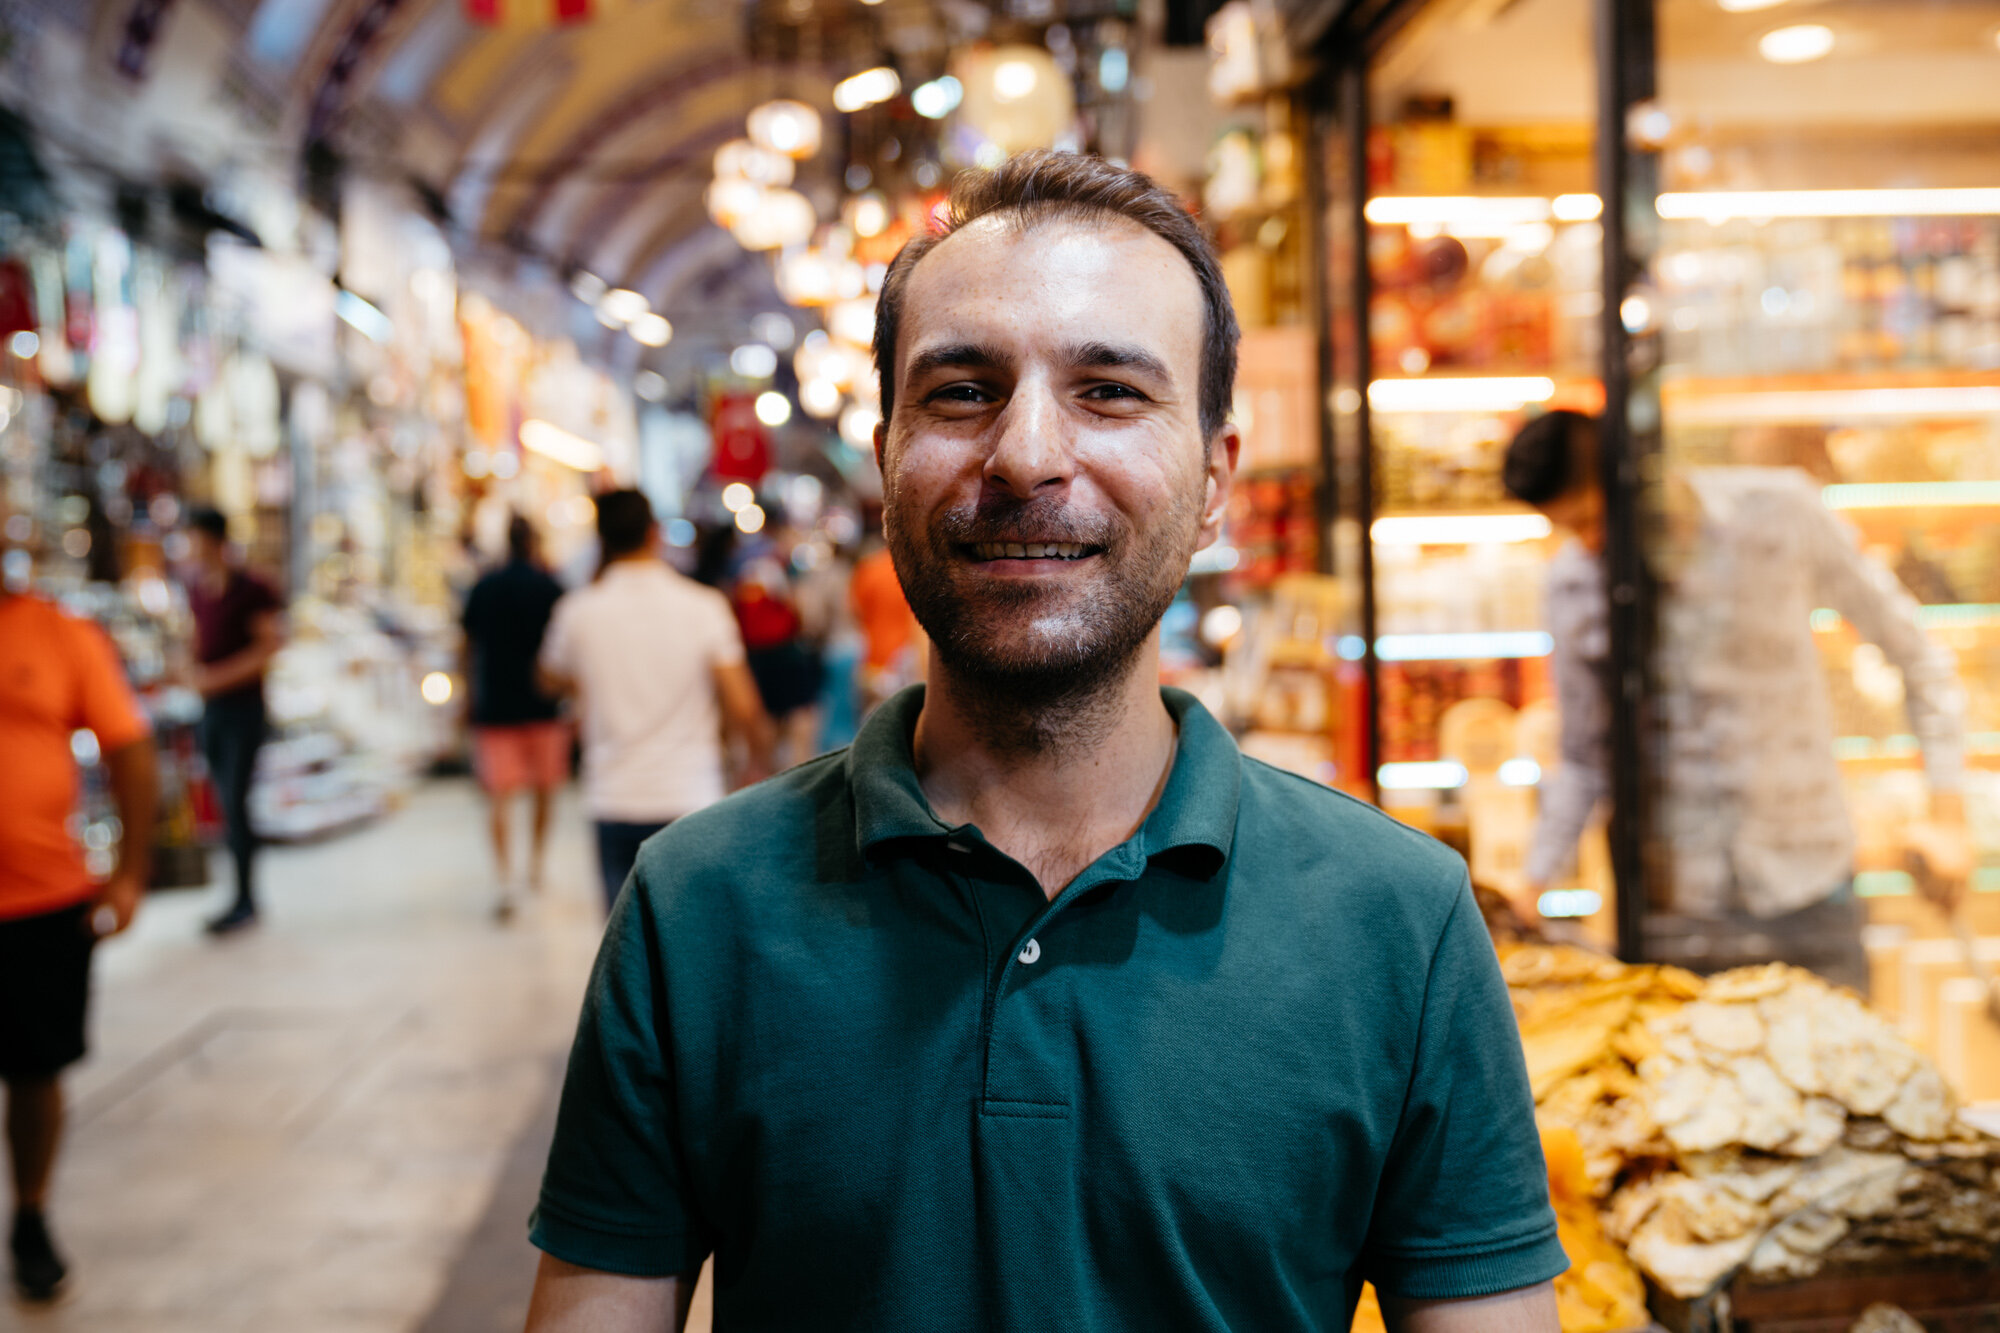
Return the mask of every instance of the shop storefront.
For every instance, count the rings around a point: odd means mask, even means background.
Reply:
[[[1869,1010],[1776,972],[1757,994],[1616,967],[1590,955],[1504,950],[1546,1126],[1580,1134],[1579,1227],[1564,1243],[1607,1256],[1598,1289],[1576,1268],[1563,1288],[1565,1328],[1623,1328],[1644,1272],[1655,1318],[1696,1327],[1734,1293],[1740,1324],[1856,1313],[1812,1281],[1837,1272],[1905,1302],[1926,1297],[1913,1271],[1945,1272],[1936,1307],[1990,1310],[2000,1291],[1963,1276],[1965,1257],[1991,1255],[1991,1181],[1965,1177],[1981,1212],[1959,1249],[1911,1174],[1872,1202],[1834,1205],[1810,1238],[1758,1201],[1753,1223],[1655,1206],[1629,1183],[1650,1178],[1722,1209],[1704,1171],[1859,1169],[1858,1155],[1910,1146],[1872,1087],[1840,1112],[1847,1129],[1818,1144],[1805,1122],[1845,1096],[1800,1063],[1799,1050],[1851,1018],[1853,1077],[1899,1088],[1920,1050],[1945,1086],[1973,1103],[2000,1097],[2000,1005],[1987,981],[2000,938],[2000,281],[2000,7],[1937,3],[1784,4],[1784,0],[1433,0],[1291,7],[1292,93],[1308,124],[1319,410],[1317,619],[1279,587],[1243,592],[1245,627],[1270,617],[1308,627],[1335,701],[1319,712],[1331,778],[1466,851],[1475,882],[1626,958],[1708,971],[1779,957],[1834,974],[1846,949]],[[1597,421],[1576,462],[1604,497],[1596,543],[1507,491],[1501,464],[1522,427],[1559,408]],[[1663,1115],[1683,1092],[1712,1108],[1703,1128],[1620,1120],[1639,1104]],[[1536,825],[1560,801],[1573,807],[1560,857],[1536,856]],[[1778,1119],[1730,1118],[1762,1088],[1788,1109]],[[1965,891],[1948,914],[1921,890],[1958,879]],[[1222,674],[1261,651],[1246,635],[1230,647]]]
[[[1599,418],[1607,604],[1586,662],[1603,682],[1603,800],[1541,904],[1633,957],[1659,953],[1676,883],[1690,876],[1687,829],[1716,820],[1684,757],[1704,745],[1680,685],[1727,657],[1699,548],[1722,468],[1762,469],[1836,517],[1856,563],[1800,572],[1816,657],[1790,701],[1799,727],[1823,731],[1855,833],[1854,868],[1875,944],[1945,933],[1918,897],[1911,857],[1935,824],[1964,827],[1972,853],[1965,916],[1974,934],[2000,934],[2000,802],[1995,802],[1994,511],[2000,399],[2000,196],[1991,188],[2000,105],[2000,15],[1955,5],[1848,7],[1831,17],[1769,5],[1524,0],[1504,7],[1434,3],[1322,6],[1286,31],[1313,66],[1287,93],[1311,167],[1302,191],[1314,237],[1306,318],[1315,325],[1319,447],[1307,477],[1321,521],[1310,551],[1326,619],[1311,626],[1330,672],[1350,663],[1363,681],[1358,706],[1315,709],[1339,782],[1467,850],[1479,882],[1517,896],[1526,890],[1537,803],[1565,762],[1548,573],[1573,537],[1502,486],[1503,451],[1525,422],[1557,408]],[[1286,600],[1270,579],[1234,588],[1247,608]],[[1236,67],[1229,38],[1214,29],[1218,70]],[[1757,605],[1779,618],[1775,587]]]

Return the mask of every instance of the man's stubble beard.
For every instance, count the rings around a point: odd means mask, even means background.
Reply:
[[[884,534],[904,593],[955,687],[954,695],[991,746],[1021,752],[1041,753],[1085,744],[1111,725],[1128,671],[1179,590],[1199,538],[1204,476],[1177,497],[1167,512],[1133,530],[1114,519],[1081,518],[1064,501],[990,498],[949,511],[932,528],[901,522],[893,486],[885,497]],[[1029,540],[1080,542],[1104,548],[1089,561],[1101,567],[1095,575],[1058,588],[1030,580],[973,579],[956,554],[963,544]]]

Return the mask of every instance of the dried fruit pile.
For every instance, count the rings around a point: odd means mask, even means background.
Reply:
[[[1581,1142],[1588,1185],[1603,1204],[1607,1231],[1662,1288],[1685,1299],[1703,1294],[1741,1269],[1770,1278],[1808,1276],[1825,1268],[1940,1259],[2000,1263],[2000,1143],[1967,1127],[1936,1068],[1855,997],[1804,971],[1776,964],[1702,979],[1672,968],[1627,966],[1567,947],[1501,946],[1542,1126],[1569,1128]]]

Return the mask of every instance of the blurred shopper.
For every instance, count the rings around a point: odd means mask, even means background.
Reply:
[[[889,547],[875,539],[856,563],[850,584],[850,605],[866,642],[860,667],[861,709],[864,715],[900,689],[921,677],[921,632],[898,579]]]
[[[507,563],[481,577],[468,593],[462,618],[467,654],[474,764],[489,805],[489,826],[499,884],[495,913],[503,921],[512,915],[520,891],[537,892],[542,888],[546,839],[554,794],[568,775],[570,734],[558,715],[559,701],[542,691],[536,678],[536,663],[561,587],[539,564],[538,539],[531,522],[517,513],[507,525]],[[511,855],[508,807],[514,794],[524,789],[531,793],[530,841],[524,870],[517,878]]]
[[[723,728],[744,743],[753,776],[769,771],[772,729],[744,660],[742,640],[726,598],[674,571],[657,553],[658,528],[646,497],[634,489],[598,495],[596,511],[603,566],[595,582],[561,597],[539,653],[543,687],[553,693],[577,692],[580,707],[586,801],[594,822],[606,906],[614,903],[643,841],[672,822],[721,798],[726,790]]]
[[[742,633],[747,663],[765,709],[778,729],[773,766],[786,769],[817,754],[819,692],[822,675],[818,650],[806,637],[804,620],[793,587],[788,557],[794,538],[781,526],[775,539],[761,542],[744,562],[730,586],[730,602]]]
[[[268,733],[264,680],[270,663],[283,645],[283,599],[271,585],[242,567],[231,551],[226,517],[213,508],[196,507],[187,516],[193,570],[185,585],[196,627],[195,687],[205,701],[199,739],[225,822],[226,841],[235,866],[234,896],[230,907],[206,924],[211,935],[227,935],[255,923],[258,914],[253,865],[259,842],[250,817],[249,798],[260,750]]]
[[[1180,201],[1142,176],[1085,155],[1035,153],[954,184],[950,233],[906,245],[883,287],[876,334],[887,420],[876,432],[892,557],[931,645],[929,681],[878,708],[854,744],[679,823],[647,846],[608,928],[573,1051],[532,1239],[546,1251],[528,1323],[537,1333],[677,1329],[703,1257],[715,1253],[717,1327],[824,1329],[1346,1329],[1360,1282],[1377,1284],[1394,1327],[1554,1333],[1560,1250],[1516,1024],[1461,860],[1360,802],[1245,757],[1191,695],[1159,687],[1159,625],[1197,550],[1220,534],[1240,437],[1228,420],[1237,330],[1215,253]]]
[[[1921,742],[1931,793],[1931,819],[1909,833],[1947,893],[1964,879],[1969,859],[1963,802],[1964,706],[1951,653],[1921,630],[1914,601],[1891,573],[1860,552],[1853,536],[1819,500],[1820,481],[1796,467],[1745,466],[1692,468],[1672,500],[1678,528],[1657,566],[1667,577],[1661,615],[1675,651],[1661,662],[1668,793],[1662,834],[1672,855],[1667,911],[1647,921],[1649,955],[1704,973],[1778,958],[1867,994],[1869,975],[1860,933],[1866,915],[1853,890],[1855,839],[1833,750],[1832,708],[1810,618],[1816,607],[1833,608],[1901,670],[1911,727]],[[1526,866],[1528,919],[1542,890],[1571,866],[1580,833],[1610,789],[1608,602],[1602,556],[1608,535],[1595,420],[1576,412],[1553,410],[1524,426],[1508,448],[1502,477],[1508,490],[1571,535],[1550,566],[1548,602],[1561,730],[1561,764],[1546,786]]]
[[[157,801],[157,777],[149,727],[130,693],[111,643],[101,631],[37,597],[0,589],[0,796],[0,1078],[7,1088],[6,1126],[14,1201],[10,1239],[13,1280],[23,1300],[46,1303],[60,1295],[68,1271],[52,1240],[45,1215],[63,1118],[60,1071],[84,1055],[90,965],[95,939],[124,930],[131,923],[147,884]],[[94,732],[121,826],[116,867],[104,885],[94,887],[68,823],[78,807],[80,783],[71,737],[79,728]]]

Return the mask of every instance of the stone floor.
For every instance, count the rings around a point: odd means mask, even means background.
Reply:
[[[536,1256],[524,1238],[562,1064],[601,920],[583,816],[566,801],[556,823],[547,893],[507,928],[493,923],[481,805],[468,783],[447,780],[421,788],[403,809],[374,825],[319,844],[267,852],[265,921],[238,939],[208,941],[199,922],[220,905],[215,890],[155,895],[132,931],[99,953],[91,1056],[68,1080],[72,1121],[59,1169],[52,1218],[76,1269],[75,1297],[54,1311],[30,1311],[0,1300],[0,1333],[214,1333],[282,1329],[290,1333],[453,1333],[520,1328]]]

